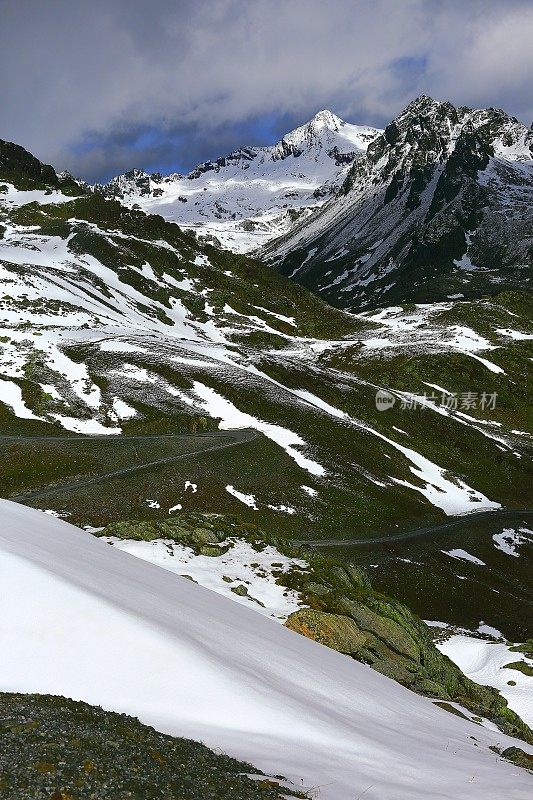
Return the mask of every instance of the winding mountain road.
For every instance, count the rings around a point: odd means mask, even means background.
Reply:
[[[256,430],[247,428],[224,431],[215,431],[207,433],[183,434],[143,435],[122,436],[115,441],[127,442],[153,440],[213,438],[224,441],[196,450],[192,450],[152,461],[96,475],[89,478],[74,481],[70,483],[56,485],[12,496],[8,499],[15,502],[22,502],[51,494],[68,491],[97,483],[103,480],[130,474],[168,463],[186,459],[193,456],[237,446],[253,440],[259,436]],[[24,436],[0,436],[0,442],[5,441],[18,442],[29,441],[33,442],[44,441],[79,441],[96,440],[110,442],[109,436],[94,436],[78,435],[76,436]]]
[[[245,428],[203,433],[179,434],[143,434],[118,437],[111,439],[107,436],[95,435],[49,436],[26,436],[6,435],[0,436],[0,442],[81,441],[93,440],[109,443],[116,441],[125,442],[163,440],[216,439],[220,441],[210,446],[107,472],[67,483],[50,486],[12,496],[9,499],[15,502],[22,502],[95,484],[104,480],[134,473],[206,453],[234,447],[256,439],[260,435],[255,429]],[[318,548],[331,547],[360,547],[387,544],[421,538],[450,530],[467,522],[477,521],[484,518],[488,520],[506,520],[513,518],[533,517],[533,509],[500,509],[457,516],[447,522],[390,535],[368,538],[337,539],[293,540],[293,544]]]
[[[500,509],[457,516],[448,522],[391,535],[362,539],[335,539],[303,540],[295,541],[294,544],[316,547],[346,547],[386,544],[420,538],[454,528],[468,521],[470,522],[485,518],[492,521],[512,517],[520,518],[526,516],[533,516],[533,509]]]

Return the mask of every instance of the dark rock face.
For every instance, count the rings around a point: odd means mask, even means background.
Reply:
[[[7,181],[22,189],[41,188],[48,186],[56,187],[60,186],[60,180],[52,166],[43,164],[21,146],[4,140],[0,140],[0,180]]]
[[[340,152],[337,146],[332,149],[328,152],[328,156],[334,160],[336,165],[339,166],[345,164],[350,164],[354,162],[354,161],[362,155],[358,152]]]
[[[279,269],[338,307],[353,311],[401,302],[428,302],[446,300],[449,295],[459,294],[468,299],[495,294],[503,289],[528,288],[533,276],[533,131],[502,111],[493,109],[475,111],[422,97],[412,102],[369,146],[366,155],[355,161],[338,196],[329,201],[312,220],[305,221],[266,248],[266,257]]]
[[[114,179],[104,186],[97,184],[94,188],[105,195],[112,197],[123,197],[125,192],[135,188],[141,196],[150,195],[150,180],[158,181],[159,173],[155,173],[151,176],[143,170],[134,168]]]
[[[14,185],[17,189],[25,191],[38,189],[45,190],[60,189],[63,193],[71,195],[82,195],[88,192],[87,184],[77,180],[67,171],[57,174],[52,166],[44,164],[21,146],[17,144],[0,139],[0,182],[5,181]]]

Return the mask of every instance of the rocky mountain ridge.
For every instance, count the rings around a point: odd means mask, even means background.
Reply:
[[[323,206],[311,220],[301,221],[285,236],[266,245],[265,255],[284,273],[318,293],[333,304],[351,311],[395,302],[445,300],[451,296],[473,298],[530,285],[533,260],[533,130],[498,109],[471,110],[423,96],[412,102],[369,146],[365,156],[352,165],[340,193]]]

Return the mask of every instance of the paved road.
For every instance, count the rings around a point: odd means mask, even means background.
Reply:
[[[195,434],[138,435],[117,437],[110,440],[109,436],[28,436],[24,437],[10,436],[1,436],[0,441],[30,441],[34,442],[43,441],[85,441],[89,439],[110,442],[124,442],[152,440],[215,438],[221,441],[198,450],[191,450],[187,452],[101,474],[69,483],[53,486],[12,496],[8,499],[15,502],[22,502],[47,495],[68,491],[97,483],[103,480],[130,474],[205,453],[233,447],[253,440],[259,436],[258,432],[253,429],[236,429],[225,431],[216,431],[208,433]]]
[[[142,471],[166,463],[170,463],[204,453],[233,447],[253,440],[260,435],[253,429],[235,429],[234,430],[189,434],[137,435],[114,437],[94,435],[50,436],[0,436],[0,442],[45,441],[85,441],[89,439],[108,442],[127,442],[152,440],[217,438],[222,442],[198,450],[194,450],[152,461],[82,479],[66,484],[62,484],[24,493],[10,497],[12,501],[19,502],[67,491],[94,484],[103,480]],[[352,547],[387,544],[421,538],[452,529],[464,523],[484,518],[492,520],[505,520],[510,518],[533,517],[533,509],[502,509],[458,516],[445,523],[391,535],[370,538],[302,540],[292,542],[297,545],[306,545],[314,547]]]
[[[526,516],[533,516],[533,509],[501,509],[501,510],[472,513],[456,517],[448,522],[433,526],[416,529],[410,531],[384,536],[362,539],[337,539],[303,540],[298,541],[293,544],[306,545],[314,547],[326,547],[361,546],[381,544],[386,544],[420,538],[452,529],[466,522],[478,521],[479,519],[504,520],[514,516],[518,518]]]

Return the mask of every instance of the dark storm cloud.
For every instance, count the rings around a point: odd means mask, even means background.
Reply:
[[[351,121],[383,125],[401,110],[412,97],[423,92],[459,104],[500,106],[529,123],[533,115],[530,77],[533,72],[533,4],[528,1],[454,0],[230,0],[0,0],[0,137],[18,141],[45,160],[93,179],[135,166],[182,168],[248,143],[260,143],[328,107]]]

